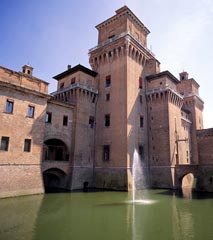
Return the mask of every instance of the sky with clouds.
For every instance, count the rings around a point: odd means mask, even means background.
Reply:
[[[147,27],[151,32],[148,38],[148,47],[153,51],[157,58],[161,63],[161,70],[170,70],[177,78],[179,73],[184,70],[200,84],[200,96],[205,101],[204,120],[205,127],[213,127],[213,111],[212,107],[213,99],[213,76],[210,71],[213,67],[213,1],[211,0],[95,0],[17,0],[1,0],[0,9],[0,65],[17,71],[21,70],[22,65],[28,63],[34,67],[34,75],[51,83],[49,88],[50,92],[55,91],[56,83],[51,77],[65,70],[68,64],[73,66],[80,63],[85,66],[89,67],[88,58],[88,50],[97,45],[97,31],[94,27],[99,23],[114,15],[116,10],[126,4]]]

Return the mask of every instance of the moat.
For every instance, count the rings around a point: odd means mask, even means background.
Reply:
[[[111,239],[122,240],[152,240],[189,239],[198,240],[203,239],[208,240],[212,239],[213,205],[213,195],[200,195],[196,194],[190,195],[186,198],[178,194],[165,190],[146,190],[136,192],[136,198],[145,200],[139,204],[131,204],[131,193],[125,192],[99,192],[77,193],[51,193],[43,195],[26,196],[14,198],[0,199],[0,239],[3,240],[11,239],[16,240],[22,239],[29,240],[58,239],[63,240],[68,239],[81,240],[85,239],[92,240],[98,239],[105,240]]]

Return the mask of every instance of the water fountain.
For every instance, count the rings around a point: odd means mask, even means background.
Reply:
[[[136,204],[151,204],[155,201],[151,200],[144,199],[144,196],[138,196],[137,194],[138,190],[146,189],[147,188],[146,179],[143,166],[142,167],[142,162],[138,153],[136,149],[135,149],[133,154],[132,173],[132,198],[131,203]]]

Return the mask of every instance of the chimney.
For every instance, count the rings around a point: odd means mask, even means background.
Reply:
[[[179,74],[180,80],[180,81],[187,80],[188,80],[188,73],[186,72],[182,72]]]
[[[67,65],[67,70],[71,69],[71,65]]]
[[[32,67],[29,65],[24,65],[22,68],[22,72],[25,74],[32,76],[33,71],[33,67]]]

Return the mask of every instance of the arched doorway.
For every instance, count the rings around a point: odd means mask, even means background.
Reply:
[[[43,149],[43,158],[44,160],[55,161],[68,161],[69,159],[69,152],[67,147],[65,143],[62,141],[58,139],[49,139],[44,142]]]
[[[43,172],[43,179],[45,190],[45,192],[56,192],[67,189],[66,188],[66,174],[61,170],[57,168],[52,168]]]
[[[192,198],[192,192],[194,188],[195,190],[196,186],[196,179],[192,173],[189,173],[187,174],[182,177],[182,181],[181,185],[183,196],[187,198]]]

